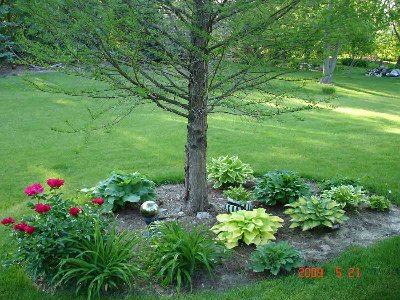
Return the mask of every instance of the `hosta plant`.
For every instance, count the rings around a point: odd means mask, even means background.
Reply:
[[[366,202],[366,198],[365,193],[362,187],[360,186],[355,187],[351,185],[339,185],[341,186],[333,187],[328,190],[323,191],[320,198],[333,200],[340,204],[344,207],[348,207],[353,208],[358,206],[361,204]]]
[[[245,203],[252,200],[252,196],[251,193],[246,190],[243,186],[238,186],[240,187],[231,187],[227,190],[223,192],[223,195],[232,199],[233,200],[238,201],[242,203]]]
[[[90,239],[85,239],[81,241],[73,240],[70,246],[77,254],[76,256],[63,259],[58,266],[59,270],[53,280],[57,285],[71,285],[76,286],[76,293],[85,290],[88,299],[99,298],[104,294],[112,290],[116,290],[124,286],[130,287],[133,283],[137,282],[147,278],[147,275],[139,266],[134,256],[134,250],[138,243],[138,239],[133,235],[125,231],[118,233],[114,225],[105,235],[96,221],[94,232]]]
[[[322,226],[326,226],[331,228],[336,224],[340,224],[349,219],[345,216],[345,212],[342,208],[342,205],[333,200],[327,199],[321,199],[312,195],[310,198],[301,198],[297,201],[284,206],[290,207],[283,212],[291,217],[290,221],[293,223],[289,226],[292,228],[300,227],[303,231]]]
[[[176,222],[165,222],[158,225],[153,225],[153,234],[150,238],[150,250],[148,255],[147,255],[150,267],[156,278],[165,286],[175,284],[178,291],[185,285],[192,286],[192,278],[195,273],[202,269],[206,270],[210,275],[215,267],[221,260],[227,256],[227,250],[221,242],[215,240],[212,233],[208,228],[201,226],[194,227],[189,231],[180,224]]]
[[[253,174],[253,171],[250,165],[244,163],[236,156],[222,156],[218,158],[212,158],[207,167],[208,176],[208,180],[213,181],[213,187],[216,188],[232,186],[237,186],[244,183],[248,179],[252,178]]]
[[[82,189],[81,191],[91,196],[89,197],[102,197],[105,201],[103,208],[104,211],[109,211],[124,207],[129,203],[141,203],[150,200],[154,200],[156,196],[155,191],[155,184],[137,172],[131,173],[126,173],[118,171],[113,173],[110,177],[98,183],[95,187],[88,189]]]
[[[390,210],[391,206],[391,204],[389,200],[383,196],[371,195],[373,196],[368,197],[368,203],[370,207],[371,208],[375,210],[381,211],[385,211]]]
[[[268,271],[274,275],[277,275],[279,272],[284,270],[288,272],[301,266],[301,261],[300,252],[286,242],[270,242],[264,245],[257,246],[256,250],[251,254],[249,267],[255,272],[261,272]]]
[[[262,245],[271,240],[275,240],[274,234],[277,232],[278,228],[282,227],[283,219],[265,212],[264,208],[260,208],[250,211],[242,210],[228,214],[221,214],[217,216],[217,221],[221,222],[210,229],[219,236],[216,237],[223,242],[227,248],[231,249],[237,246],[239,241],[241,240],[248,245],[251,244]]]
[[[285,170],[279,170],[277,171],[269,172],[267,173],[257,180],[254,190],[254,194],[257,199],[261,202],[267,205],[275,205],[278,203],[287,204],[296,201],[299,197],[308,195],[310,192],[309,186],[305,184],[301,178],[297,173]]]

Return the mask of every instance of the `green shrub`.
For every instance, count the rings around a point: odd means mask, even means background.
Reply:
[[[348,185],[359,186],[360,184],[360,180],[358,179],[353,179],[346,177],[343,177],[339,178],[333,178],[328,180],[324,180],[320,185],[321,190],[328,190],[332,188],[333,187],[335,187],[343,185]]]
[[[250,165],[244,163],[236,156],[222,156],[218,158],[212,158],[207,167],[208,176],[208,180],[214,182],[213,188],[217,188],[231,186],[236,186],[244,183],[248,179],[252,178],[253,174],[253,171]]]
[[[226,247],[230,249],[238,246],[239,240],[243,240],[247,245],[251,244],[260,245],[264,244],[271,240],[275,239],[274,235],[280,226],[281,228],[283,220],[276,216],[266,213],[264,208],[259,208],[251,211],[242,210],[228,214],[221,214],[217,216],[217,219],[220,223],[212,227],[211,230],[218,235],[218,239],[224,243]]]
[[[39,184],[35,184],[25,190],[33,200],[27,204],[29,208],[36,210],[34,214],[22,218],[22,222],[18,224],[14,225],[14,229],[11,234],[17,245],[17,251],[11,255],[6,264],[11,265],[17,264],[25,268],[29,275],[34,279],[40,277],[49,278],[55,275],[59,263],[63,258],[73,257],[78,254],[70,245],[75,242],[79,243],[84,239],[92,235],[94,230],[94,224],[96,221],[100,222],[102,230],[106,230],[109,223],[108,219],[100,214],[100,205],[87,204],[78,208],[72,200],[62,199],[62,195],[57,188],[52,188],[50,194],[43,194],[44,188]],[[33,186],[36,190],[31,193]]]
[[[250,262],[249,267],[255,272],[263,272],[267,270],[274,275],[276,275],[283,270],[290,271],[301,266],[300,252],[286,242],[281,242],[277,243],[271,242],[264,245],[257,246],[256,250],[251,254],[250,258]]]
[[[229,187],[229,189],[223,192],[223,195],[232,199],[232,200],[239,201],[243,203],[247,203],[246,202],[251,200],[251,193],[246,190],[243,186],[238,186],[240,187]]]
[[[227,249],[219,242],[213,239],[211,231],[207,228],[202,226],[193,227],[191,231],[187,230],[176,222],[165,222],[155,226],[155,232],[150,238],[150,242],[151,248],[148,255],[148,259],[151,269],[154,273],[156,280],[160,280],[163,286],[167,286],[171,284],[175,284],[178,291],[185,285],[192,285],[192,276],[198,271],[202,269],[207,270],[211,275],[215,266],[221,262],[221,260],[227,256]]]
[[[334,86],[324,86],[326,85],[322,86],[322,90],[323,94],[328,95],[330,95],[335,94],[336,90]]]
[[[147,179],[137,172],[131,173],[126,173],[118,171],[113,173],[110,177],[105,180],[100,182],[94,187],[90,189],[82,189],[81,191],[91,196],[89,197],[102,197],[105,201],[103,208],[104,211],[109,211],[124,207],[129,203],[141,203],[150,200],[154,200],[156,196],[155,191],[155,183]]]
[[[14,5],[14,2],[9,2],[1,1],[0,4],[0,67],[3,62],[11,62],[15,57],[15,55],[11,49],[16,45],[14,41],[12,32],[16,30],[17,24],[11,21],[10,15],[10,11]]]
[[[309,187],[303,181],[297,173],[289,171],[284,170],[282,171],[275,171],[267,173],[257,180],[254,191],[254,194],[257,199],[267,205],[274,205],[277,203],[284,203],[282,204],[290,203],[296,201],[299,197],[309,195],[310,191]]]
[[[335,201],[328,199],[320,199],[312,195],[310,198],[301,198],[296,202],[285,205],[286,206],[291,207],[283,212],[291,217],[291,223],[290,228],[301,227],[303,231],[312,229],[321,226],[326,226],[332,228],[336,224],[340,224],[349,219],[345,215],[345,211],[341,208],[343,207]]]
[[[343,58],[341,61],[342,65],[349,66],[354,66],[358,67],[367,68],[369,66],[369,62],[367,60],[359,59],[347,58]],[[354,59],[354,63],[353,61]]]
[[[326,190],[321,193],[321,198],[326,199],[330,199],[335,201],[340,204],[344,207],[348,207],[353,208],[358,206],[361,204],[366,202],[365,194],[361,186],[355,187],[351,185],[342,185],[337,187],[333,187],[329,190]]]
[[[105,234],[96,221],[94,233],[89,239],[85,239],[81,241],[73,240],[71,247],[78,253],[76,257],[70,257],[62,260],[59,266],[59,271],[53,279],[59,285],[76,285],[76,293],[82,290],[86,290],[88,299],[95,297],[100,298],[100,295],[112,290],[116,290],[125,285],[130,287],[132,280],[146,278],[146,273],[141,270],[134,259],[134,247],[138,244],[138,239],[133,235],[126,232],[117,233],[115,225]]]
[[[389,200],[383,196],[371,195],[373,196],[368,197],[367,201],[368,201],[369,206],[373,209],[380,211],[386,211],[390,209],[391,208],[391,204]]]

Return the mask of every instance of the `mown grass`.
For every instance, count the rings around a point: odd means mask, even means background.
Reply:
[[[114,170],[140,171],[158,182],[183,180],[185,132],[186,126],[184,119],[161,111],[150,105],[140,107],[118,125],[107,130],[73,134],[56,131],[51,129],[71,129],[63,122],[67,120],[76,128],[91,126],[90,115],[86,107],[98,108],[99,103],[89,99],[42,92],[29,85],[19,76],[0,78],[0,147],[1,151],[0,186],[0,217],[19,215],[25,211],[23,188],[34,182],[43,182],[50,177],[60,177],[66,180],[65,192],[72,196],[75,189],[91,185],[108,176]],[[359,178],[369,189],[390,197],[395,202],[400,203],[400,159],[399,155],[400,137],[400,81],[392,78],[370,78],[362,76],[362,70],[355,69],[352,73],[342,71],[336,75],[336,109],[297,113],[259,123],[222,115],[210,116],[208,157],[237,153],[242,160],[251,164],[258,175],[280,167],[300,172],[304,176],[320,179],[341,176]],[[222,299],[234,298],[267,299],[272,295],[282,299],[316,298],[318,294],[324,299],[371,299],[367,295],[394,295],[393,287],[399,285],[396,265],[386,258],[399,243],[398,239],[392,239],[371,250],[355,250],[343,256],[354,265],[361,256],[370,257],[371,261],[378,258],[376,265],[362,262],[366,272],[366,281],[342,280],[301,281],[294,276],[264,283],[224,294],[207,293],[194,297]],[[0,274],[0,299],[4,295],[17,295],[16,299],[71,299],[61,294],[54,296],[36,292],[28,278],[19,269]],[[30,80],[60,82],[71,89],[98,88],[95,83],[60,74],[48,73],[28,76]],[[321,85],[313,84],[307,88],[308,94],[318,97],[323,95]],[[1,227],[0,234],[3,250],[8,249],[4,231]],[[295,76],[318,77],[317,73],[302,73]],[[112,118],[104,116],[97,125]],[[299,289],[298,293],[292,294],[294,289]],[[377,276],[378,280],[373,282],[373,276]],[[253,97],[261,97],[256,92]],[[100,102],[103,107],[108,103]],[[348,292],[352,297],[346,298]]]
[[[170,114],[148,105],[135,110],[132,115],[110,130],[90,132],[89,136],[82,133],[75,134],[53,131],[52,128],[71,129],[63,123],[66,119],[77,129],[91,122],[87,107],[97,107],[95,100],[41,92],[28,85],[19,77],[0,78],[0,128],[1,136],[0,143],[2,167],[0,171],[0,210],[18,206],[23,198],[22,188],[31,183],[44,180],[50,176],[58,176],[66,179],[67,189],[71,191],[86,185],[92,185],[109,175],[115,169],[138,170],[158,182],[183,180],[184,150],[186,125],[184,119]],[[306,176],[322,179],[337,176],[360,178],[365,185],[383,194],[392,191],[393,199],[400,199],[400,164],[398,148],[400,144],[400,94],[400,81],[392,78],[367,78],[358,73],[343,73],[336,75],[336,89],[338,97],[334,102],[339,108],[332,110],[296,113],[303,121],[291,115],[260,123],[221,115],[210,116],[208,157],[230,154],[237,154],[246,162],[250,163],[258,174],[277,168],[286,168],[297,171]],[[61,81],[69,87],[90,86],[94,84],[59,74],[41,74],[35,76],[42,80]],[[316,96],[322,95],[321,85],[316,84],[309,87],[310,93]]]

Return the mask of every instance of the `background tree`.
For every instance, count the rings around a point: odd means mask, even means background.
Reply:
[[[302,62],[310,63],[314,65],[322,65],[322,76],[321,83],[332,83],[335,69],[340,55],[349,56],[353,58],[361,57],[372,53],[375,45],[374,41],[378,29],[377,8],[375,1],[368,0],[363,2],[352,0],[321,0],[319,1],[302,1],[290,16],[290,22],[282,24],[276,31],[269,29],[265,32],[265,40],[270,41],[265,47],[269,59],[274,59],[297,66]]]
[[[14,45],[12,34],[15,24],[12,19],[11,11],[11,7],[6,0],[0,0],[0,62],[8,62],[12,60],[13,56],[12,48]]]
[[[296,10],[292,11],[286,22],[280,22],[279,26],[275,26],[271,28],[267,28],[261,34],[257,45],[261,46],[263,57],[268,63],[280,66],[286,66],[297,68],[303,63],[316,63],[320,56],[321,42],[320,30],[321,25],[315,21],[318,18],[320,5],[319,1],[302,1],[297,5]]]
[[[361,3],[356,0],[337,0],[339,1],[328,0],[326,4],[322,4],[321,17],[316,19],[321,23],[321,30],[322,40],[324,44],[324,49],[323,74],[320,82],[324,84],[329,84],[333,82],[333,76],[337,63],[338,57],[342,50],[346,50],[355,53],[365,53],[369,51],[368,46],[368,42],[373,45],[372,41],[376,30],[375,27],[376,20],[375,16],[375,1],[364,1]]]
[[[247,90],[265,88],[265,83],[278,77],[286,71],[268,70],[259,64],[260,50],[257,45],[261,33],[290,20],[288,16],[294,11],[300,0],[283,1],[243,0],[191,0],[187,1],[169,0],[19,0],[19,8],[26,14],[25,27],[19,32],[20,42],[30,61],[43,64],[63,63],[65,72],[74,72],[87,77],[106,82],[110,87],[100,91],[82,91],[82,95],[113,100],[115,106],[127,105],[122,115],[111,123],[116,122],[131,112],[136,105],[151,102],[160,108],[187,119],[187,133],[185,179],[187,209],[192,212],[205,210],[208,206],[206,177],[207,121],[208,114],[217,112],[258,117],[271,116],[311,108],[316,104],[308,101],[290,107],[267,93],[261,100],[246,97]]]
[[[379,2],[378,6],[380,6],[380,24],[382,24],[381,34],[387,36],[380,39],[382,41],[387,41],[386,47],[390,48],[391,44],[392,44],[392,51],[394,50],[396,57],[396,66],[400,69],[400,4],[398,0],[384,0],[381,2]],[[388,49],[384,49],[385,52],[388,52]],[[391,42],[395,41],[394,45]],[[384,47],[386,45],[381,45]]]

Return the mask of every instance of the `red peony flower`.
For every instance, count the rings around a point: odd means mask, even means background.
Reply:
[[[77,216],[78,214],[81,210],[81,209],[77,207],[73,207],[69,209],[70,214],[73,216]]]
[[[29,186],[23,191],[29,196],[35,196],[35,195],[43,193],[44,189],[42,185],[38,183],[36,183]]]
[[[22,221],[21,223],[14,225],[14,227],[12,227],[16,230],[23,231],[25,231],[25,229],[28,225],[24,222],[26,221]]]
[[[12,224],[16,222],[13,218],[9,217],[10,218],[5,218],[0,222],[4,225],[7,225]]]
[[[64,180],[60,179],[52,178],[47,180],[47,184],[52,188],[56,189],[61,187],[64,183]]]
[[[24,229],[25,232],[30,235],[34,232],[36,228],[33,226],[26,225]]]
[[[104,199],[102,198],[96,198],[92,200],[92,203],[98,205],[102,205],[104,203]]]
[[[39,213],[40,214],[42,214],[46,213],[51,210],[51,206],[47,204],[44,204],[40,203],[35,206],[35,211]]]

